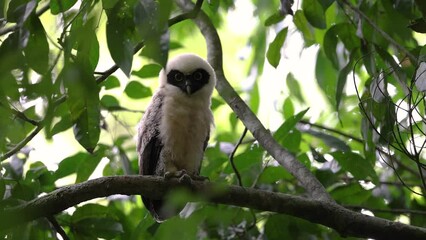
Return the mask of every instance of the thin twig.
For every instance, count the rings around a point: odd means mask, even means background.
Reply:
[[[42,130],[44,126],[43,124],[39,124],[32,132],[19,143],[5,154],[0,156],[0,162],[6,160],[21,149],[30,141]]]
[[[71,239],[69,238],[64,230],[57,221],[55,217],[53,216],[50,216],[46,217],[51,224],[55,230],[56,232],[60,234],[63,240],[67,240]]]
[[[234,161],[234,156],[236,152],[243,140],[248,130],[246,126],[240,138],[234,148],[229,157],[230,162],[233,169],[237,177],[239,186],[243,187],[242,183],[241,176],[236,167]]]

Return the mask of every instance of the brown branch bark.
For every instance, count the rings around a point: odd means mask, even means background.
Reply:
[[[208,61],[216,71],[217,82],[216,88],[221,96],[238,116],[239,118],[250,131],[264,149],[277,161],[294,176],[307,191],[312,198],[330,202],[334,202],[322,185],[304,165],[299,161],[289,152],[281,147],[247,105],[236,92],[227,80],[223,72],[222,49],[220,38],[213,24],[207,15],[201,10],[198,15],[194,20],[196,24],[205,38],[208,52]],[[190,1],[186,0],[177,0],[176,2],[183,10],[188,11],[194,8],[194,4]]]
[[[176,179],[165,180],[161,177],[145,176],[116,176],[114,177],[104,177],[61,188],[55,191],[19,206],[0,210],[0,231],[39,218],[53,215],[79,203],[92,199],[116,194],[148,196],[153,199],[160,198],[170,191],[175,189],[184,188],[189,189],[209,202],[245,207],[262,211],[267,211],[285,214],[305,219],[309,221],[333,228],[343,236],[350,236],[381,239],[426,239],[426,229],[403,224],[369,216],[349,210],[337,204],[290,195],[234,186],[225,186],[209,182],[194,181],[190,184],[181,183]]]

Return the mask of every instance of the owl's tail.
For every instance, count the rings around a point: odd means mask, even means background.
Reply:
[[[166,204],[164,204],[164,200],[155,200],[141,196],[143,202],[145,206],[149,211],[155,220],[156,222],[160,223],[171,217],[172,217],[177,214],[177,212],[176,208],[169,206]]]

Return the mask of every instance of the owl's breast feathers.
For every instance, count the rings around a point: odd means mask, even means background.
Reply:
[[[167,171],[181,170],[184,169],[189,173],[198,176],[206,144],[208,140],[210,129],[213,124],[213,117],[210,108],[210,99],[205,99],[194,95],[190,97],[180,93],[175,94],[167,94],[164,99],[164,103],[162,109],[162,113],[163,117],[160,124],[160,137],[163,141],[164,145],[163,153],[166,161],[171,161],[166,164]]]

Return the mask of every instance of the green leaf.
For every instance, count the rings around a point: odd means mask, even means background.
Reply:
[[[84,181],[88,180],[91,175],[98,165],[101,160],[104,156],[105,148],[101,147],[96,151],[92,154],[87,156],[84,160],[84,161],[79,164],[77,171],[76,183],[84,182]]]
[[[269,216],[267,220],[266,220],[264,233],[266,238],[269,240],[294,239],[305,239],[316,238],[320,239],[321,234],[321,230],[318,225],[299,218],[286,215],[276,214]]]
[[[59,0],[51,0],[50,3],[50,7],[51,13],[55,15],[56,14],[60,14],[58,13],[64,12],[70,9],[77,1],[78,0],[69,0],[65,1]]]
[[[109,76],[106,80],[102,82],[101,86],[104,86],[105,88],[105,90],[109,90],[115,88],[120,87],[120,82],[118,78],[114,76]]]
[[[173,5],[171,0],[165,0],[157,2],[146,0],[136,2],[134,20],[137,32],[144,41],[145,46],[142,51],[141,55],[152,59],[162,66],[165,66],[168,58],[169,44],[168,19]]]
[[[124,90],[127,96],[134,99],[139,99],[151,96],[152,94],[152,93],[151,89],[147,87],[136,81],[130,81],[126,86],[125,90]]]
[[[250,98],[249,105],[251,110],[255,113],[257,113],[259,108],[260,100],[260,95],[258,86],[258,82],[256,81],[253,85],[253,86],[250,92]]]
[[[343,141],[338,138],[328,134],[324,132],[321,132],[310,129],[306,129],[308,130],[303,130],[303,132],[311,135],[320,139],[326,143],[329,147],[337,149],[345,152],[350,151],[351,151],[350,147]]]
[[[277,67],[280,61],[281,57],[281,48],[283,45],[287,34],[288,28],[284,28],[277,34],[275,38],[269,45],[266,56],[267,56],[268,62],[275,68]]]
[[[141,78],[147,78],[158,77],[160,72],[162,68],[160,65],[156,64],[145,64],[141,69],[137,71],[133,71],[132,74]]]
[[[211,102],[211,109],[214,110],[218,108],[220,106],[224,104],[224,101],[218,98],[214,97],[212,97]]]
[[[132,65],[133,57],[134,50],[132,41],[135,28],[132,15],[133,13],[132,6],[128,6],[127,1],[118,1],[116,5],[112,9],[107,11],[108,20],[106,26],[107,45],[111,56],[114,61],[125,74],[129,77]]]
[[[110,9],[114,7],[119,0],[102,0],[102,5],[103,9]]]
[[[286,135],[278,141],[284,148],[288,150],[294,154],[296,154],[300,152],[300,146],[302,138],[302,136],[299,130],[295,129],[293,129]],[[308,161],[301,161],[304,159],[299,159],[303,164],[304,162],[305,166],[309,168],[309,166],[305,164],[310,162]],[[307,160],[305,157],[304,160]]]
[[[288,118],[277,130],[274,134],[274,138],[278,140],[283,138],[289,134],[291,130],[295,128],[296,124],[300,121],[309,109],[309,108],[300,112],[292,117]]]
[[[293,21],[298,30],[302,33],[306,47],[311,46],[311,45],[316,43],[314,32],[313,28],[309,25],[304,13],[302,10],[297,10],[294,16]]]
[[[297,97],[295,98],[301,102],[299,103],[305,103],[298,80],[296,79],[292,73],[289,73],[287,76],[286,83],[291,95]]]
[[[49,57],[49,47],[44,29],[38,17],[34,16],[30,18],[30,20],[26,22],[26,26],[27,26],[30,32],[27,45],[25,49],[24,48],[25,55],[27,62],[31,68],[41,75],[45,74],[48,69]]]
[[[294,113],[294,106],[292,102],[290,97],[289,97],[285,99],[283,106],[283,115],[285,119],[287,119],[291,117],[293,117]]]
[[[315,68],[316,78],[317,82],[321,89],[327,97],[330,103],[334,106],[335,106],[336,93],[337,85],[337,72],[330,61],[326,58],[323,52],[324,51],[318,51],[317,59]]]
[[[97,204],[93,204],[89,203],[82,206],[76,208],[71,218],[71,221],[75,223],[88,218],[103,218],[110,217],[110,215],[108,207]]]
[[[115,219],[109,218],[87,218],[74,224],[73,225],[73,229],[76,233],[79,239],[96,239],[100,238],[105,239],[116,239],[120,234],[124,233],[123,227],[121,223]]]
[[[310,147],[311,153],[314,160],[318,162],[323,163],[327,162],[328,161],[324,158],[323,154],[319,153],[316,149],[311,146]]]
[[[2,201],[3,200],[6,189],[6,184],[3,178],[1,176],[0,178],[0,201]]]
[[[48,172],[48,170],[44,163],[38,161],[31,164],[29,169],[26,173],[26,175],[25,179],[32,180],[38,179],[39,177]]]
[[[264,26],[270,26],[277,23],[281,22],[284,18],[285,16],[280,13],[282,12],[278,11],[276,12],[270,16],[265,20]]]
[[[326,25],[325,12],[322,5],[317,1],[319,0],[303,0],[302,3],[302,8],[306,17],[306,18],[311,25],[317,28],[321,29],[325,29]]]
[[[277,181],[290,180],[294,178],[292,175],[281,166],[267,166],[264,170],[259,177],[258,182],[260,183],[271,184],[275,184]]]
[[[355,179],[362,180],[366,180],[371,179],[375,183],[377,183],[379,179],[375,171],[371,162],[364,158],[360,155],[356,153],[348,151],[348,152],[337,151],[330,154],[334,157],[334,158],[339,164],[342,168],[344,170],[349,172],[353,175]]]
[[[374,51],[375,53],[374,45],[367,43],[362,42],[364,43],[362,44],[360,49],[363,57],[364,68],[365,67],[367,71],[370,76],[375,76],[377,73],[375,57]]]
[[[54,176],[55,179],[59,179],[67,176],[77,172],[77,170],[80,164],[86,160],[90,155],[84,152],[80,152],[72,156],[66,158],[59,162],[58,167],[59,168],[55,171]]]
[[[353,54],[355,51],[351,53],[351,55],[349,61],[346,66],[341,69],[339,73],[338,78],[336,90],[336,103],[335,108],[337,112],[344,92],[344,87],[345,87],[348,75],[353,69],[353,62],[354,58]]]
[[[10,1],[7,12],[7,21],[10,22],[15,22],[21,24],[23,24],[30,16],[32,12],[36,9],[37,5],[37,1],[35,0],[26,1],[24,0],[13,0],[15,1]]]
[[[336,32],[336,25],[333,26],[329,28],[324,36],[324,38],[323,42],[324,46],[323,45],[324,52],[328,59],[332,62],[334,67],[338,70],[339,68],[339,61],[337,55],[336,49],[338,40]]]
[[[75,61],[83,62],[87,62],[84,64],[91,67],[89,68],[93,71],[95,70],[99,60],[99,42],[98,42],[95,29],[92,29],[92,24],[85,24],[82,30],[79,31],[79,34],[82,34],[82,36],[79,36],[77,54],[77,60]]]
[[[102,106],[107,108],[111,107],[115,107],[119,106],[119,101],[114,96],[108,95],[104,95],[101,99],[101,104]]]
[[[74,134],[76,139],[88,152],[92,152],[96,146],[99,139],[100,131],[100,112],[99,89],[95,82],[95,80],[88,67],[81,64],[70,64],[64,68],[61,74],[68,91],[68,95],[67,102],[70,110],[72,122],[74,123]]]
[[[358,183],[350,183],[350,184],[339,186],[334,189],[330,192],[330,195],[339,203],[344,204],[357,205],[361,205],[367,200],[371,197],[371,191],[363,189]]]
[[[319,0],[319,1],[322,6],[325,12],[328,8],[328,7],[332,6],[330,5],[332,4],[336,1],[334,0]]]

